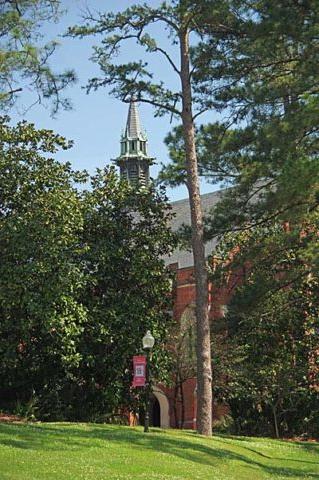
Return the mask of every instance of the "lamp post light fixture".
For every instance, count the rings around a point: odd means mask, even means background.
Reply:
[[[150,352],[154,345],[155,340],[150,331],[148,331],[145,335],[142,340],[143,345],[143,349],[146,350],[147,361],[146,366],[146,374],[145,407],[144,431],[145,433],[149,432],[149,423],[150,397],[151,381],[150,358]]]

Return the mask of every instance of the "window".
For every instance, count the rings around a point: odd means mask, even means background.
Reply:
[[[181,317],[180,322],[180,332],[178,341],[177,350],[179,353],[179,359],[181,364],[185,368],[190,369],[195,368],[196,364],[196,324],[195,309],[195,305],[191,304],[186,307]]]

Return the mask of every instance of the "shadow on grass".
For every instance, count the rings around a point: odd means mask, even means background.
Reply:
[[[134,448],[139,450],[146,449],[175,456],[187,461],[193,462],[207,466],[215,467],[223,463],[239,462],[244,466],[261,470],[266,473],[283,478],[296,477],[300,479],[305,478],[314,478],[319,479],[319,462],[297,459],[289,459],[269,456],[255,449],[236,443],[237,438],[232,438],[213,437],[213,440],[224,444],[226,448],[210,445],[210,439],[205,439],[206,445],[197,441],[203,438],[191,433],[186,434],[189,438],[169,435],[159,430],[144,435],[141,430],[122,427],[116,428],[109,426],[86,425],[76,424],[71,428],[69,424],[53,425],[46,425],[42,424],[33,426],[27,425],[0,425],[0,444],[14,448],[53,451],[61,451],[70,449],[105,448],[105,441],[131,448],[134,455]],[[300,468],[295,468],[289,465],[288,462],[298,462]],[[241,452],[234,451],[237,447]],[[230,440],[235,440],[232,444]],[[15,436],[19,438],[11,438]]]
[[[309,452],[313,451],[313,453],[318,453],[318,461],[312,461],[301,459],[303,460],[292,458],[277,457],[275,456],[267,455],[253,448],[240,444],[232,443],[238,448],[246,450],[264,458],[271,460],[289,461],[294,462],[303,463],[307,463],[317,465],[319,470],[319,446],[311,444],[304,445],[306,444],[299,442],[295,442],[291,445],[296,445],[304,447]],[[227,441],[220,437],[214,437],[214,440],[216,440],[227,445],[231,445],[231,442]],[[224,437],[227,439],[231,439],[233,443],[239,439],[233,436],[231,437]],[[276,443],[272,443],[272,447],[276,447]],[[249,439],[252,441],[253,443],[253,439]],[[289,445],[287,443],[287,448]]]
[[[281,439],[283,438],[278,439],[270,437],[269,438],[263,437],[239,437],[234,435],[230,435],[222,434],[220,437],[238,441],[253,442],[260,440],[260,441],[265,442],[271,441],[273,446],[276,446],[276,442],[284,442],[287,446],[292,445],[298,446],[309,452],[319,453],[319,441],[303,441],[297,440]]]

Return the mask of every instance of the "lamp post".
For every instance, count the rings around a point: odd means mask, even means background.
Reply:
[[[150,361],[150,352],[154,345],[155,340],[150,331],[148,331],[145,335],[142,340],[143,345],[143,349],[146,350],[147,361],[146,370],[146,379],[145,402],[145,413],[144,428],[144,432],[149,432],[149,420],[150,398],[151,377],[150,364],[149,366]]]

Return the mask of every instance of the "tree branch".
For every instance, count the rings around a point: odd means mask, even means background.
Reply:
[[[177,73],[179,77],[181,73],[180,71],[177,67],[176,65],[166,51],[164,50],[160,47],[156,46],[155,48],[154,46],[154,50],[159,52],[163,54],[166,58],[176,73]]]
[[[210,109],[207,108],[203,108],[203,109],[197,112],[193,117],[193,121],[195,121],[196,117],[197,118],[204,113]]]
[[[155,107],[165,110],[170,111],[171,113],[176,115],[181,116],[181,111],[180,111],[175,108],[168,105],[165,105],[150,99],[145,98],[138,96],[137,99],[138,102],[149,104]],[[121,99],[125,103],[130,103],[131,99],[131,97],[129,97],[129,98],[126,96]]]
[[[20,88],[10,90],[10,91],[4,93],[4,95],[9,96],[10,96],[18,92],[20,92],[24,89],[20,87]]]

